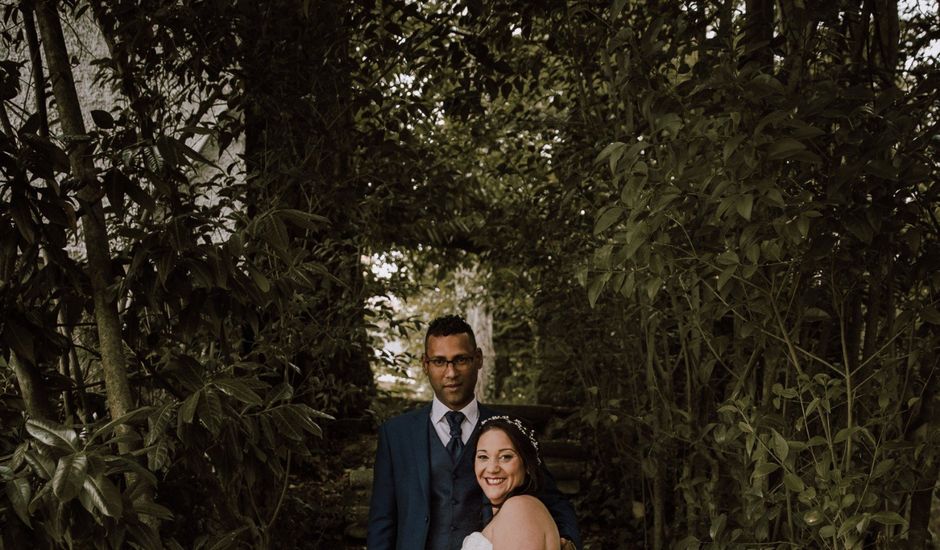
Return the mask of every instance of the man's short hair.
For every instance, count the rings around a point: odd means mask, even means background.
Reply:
[[[457,335],[465,333],[468,334],[471,347],[476,348],[475,336],[472,328],[462,317],[455,315],[445,315],[435,319],[429,324],[425,338],[425,352],[427,349],[427,345],[429,337],[434,336],[444,336]]]

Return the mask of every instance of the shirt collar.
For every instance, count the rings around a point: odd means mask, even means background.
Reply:
[[[465,407],[460,410],[465,416],[471,427],[475,426],[479,418],[479,404],[475,396]],[[431,413],[430,416],[432,423],[436,423],[440,422],[444,419],[444,415],[451,410],[445,405],[435,396],[432,401]]]

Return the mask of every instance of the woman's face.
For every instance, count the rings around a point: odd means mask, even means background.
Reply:
[[[525,479],[525,468],[521,457],[514,447],[508,435],[502,429],[491,429],[481,435],[478,441],[475,457],[475,473],[478,483],[491,503],[500,506],[511,491],[522,484]]]

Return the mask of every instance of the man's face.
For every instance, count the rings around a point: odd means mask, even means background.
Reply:
[[[479,370],[482,363],[482,353],[471,345],[469,335],[464,333],[445,336],[428,336],[425,355],[423,359],[424,369],[436,396],[443,404],[452,410],[459,410],[468,404],[473,398]]]

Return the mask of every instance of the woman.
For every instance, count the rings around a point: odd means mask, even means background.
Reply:
[[[483,422],[475,453],[475,473],[477,481],[492,505],[493,518],[482,531],[473,533],[464,539],[462,550],[556,550],[561,546],[558,529],[548,510],[535,495],[543,481],[539,466],[541,461],[533,431],[523,426],[519,420],[504,416],[495,416],[487,419]]]

